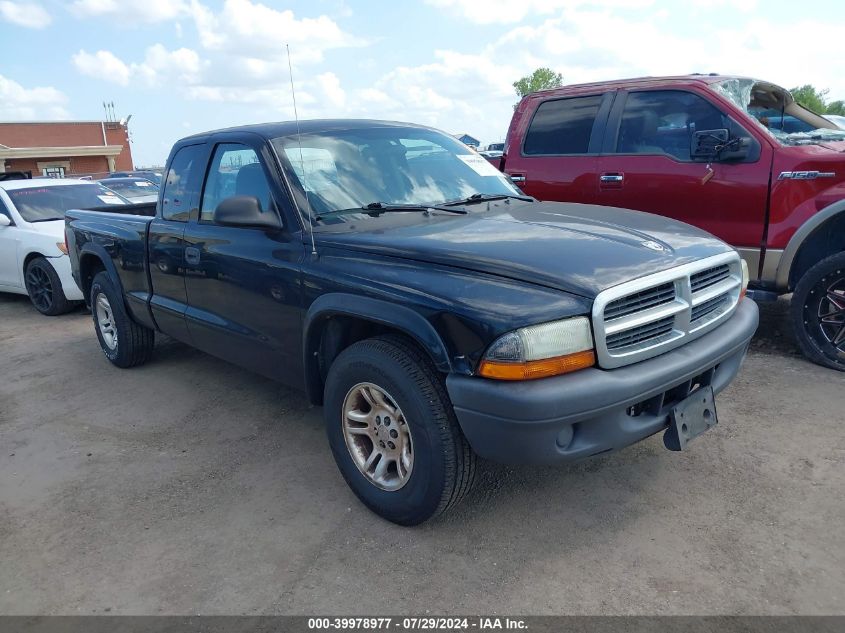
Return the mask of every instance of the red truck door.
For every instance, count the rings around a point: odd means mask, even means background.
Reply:
[[[524,116],[512,122],[504,170],[524,192],[541,200],[554,200],[590,203],[595,201],[597,190],[595,183],[596,160],[601,146],[600,135],[610,110],[613,92],[600,93],[549,99],[541,102],[535,110],[528,104]]]
[[[762,242],[772,157],[771,145],[757,138],[726,113],[701,95],[685,90],[618,91],[609,119],[600,156],[592,173],[599,204],[647,211],[683,221],[711,232],[735,247],[759,249]],[[740,161],[707,163],[691,161],[690,144],[693,131],[728,128],[732,136],[749,137],[751,145],[748,156]]]

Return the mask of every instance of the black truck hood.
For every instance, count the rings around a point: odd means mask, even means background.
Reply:
[[[594,205],[550,202],[491,204],[486,212],[481,205],[471,205],[467,216],[422,218],[397,225],[387,216],[332,227],[326,232],[317,230],[318,250],[320,244],[384,255],[463,268],[554,288],[591,298],[604,289],[632,279],[731,250],[728,245],[707,233],[683,223],[652,214]]]

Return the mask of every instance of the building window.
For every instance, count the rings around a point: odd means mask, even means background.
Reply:
[[[55,178],[64,178],[65,174],[65,170],[63,166],[50,166],[42,168],[42,175],[46,177]]]

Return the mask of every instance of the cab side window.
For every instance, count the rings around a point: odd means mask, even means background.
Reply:
[[[617,139],[616,154],[631,154],[669,155],[680,161],[690,161],[690,148],[693,132],[728,128],[732,136],[748,137],[747,132],[705,99],[693,93],[675,90],[632,92],[627,95]]]
[[[180,148],[171,162],[165,178],[162,199],[162,219],[186,222],[188,221],[194,196],[194,185],[192,185],[192,178],[196,178],[195,170],[201,168],[200,164],[203,154],[203,145],[190,145]]]
[[[216,146],[208,171],[200,208],[200,222],[213,222],[214,211],[222,200],[234,196],[252,196],[258,199],[263,213],[275,213],[269,185],[262,166],[256,153],[253,149],[239,143],[226,143]]]
[[[539,106],[527,130],[523,150],[524,155],[558,155],[587,154],[594,123],[602,102],[603,95],[586,96],[546,101]]]

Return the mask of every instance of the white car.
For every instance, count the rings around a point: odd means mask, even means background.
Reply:
[[[76,302],[84,298],[73,278],[64,239],[64,214],[68,209],[98,207],[127,204],[126,200],[98,183],[82,179],[33,179],[0,180],[0,292],[27,294],[38,311],[49,316],[61,314],[73,308]]]
[[[156,203],[158,199],[159,187],[154,183],[144,178],[136,177],[111,177],[98,181],[104,186],[130,201],[132,203]]]
[[[845,116],[839,115],[835,115],[827,114],[829,115],[824,115],[827,119],[842,129],[845,129]]]

